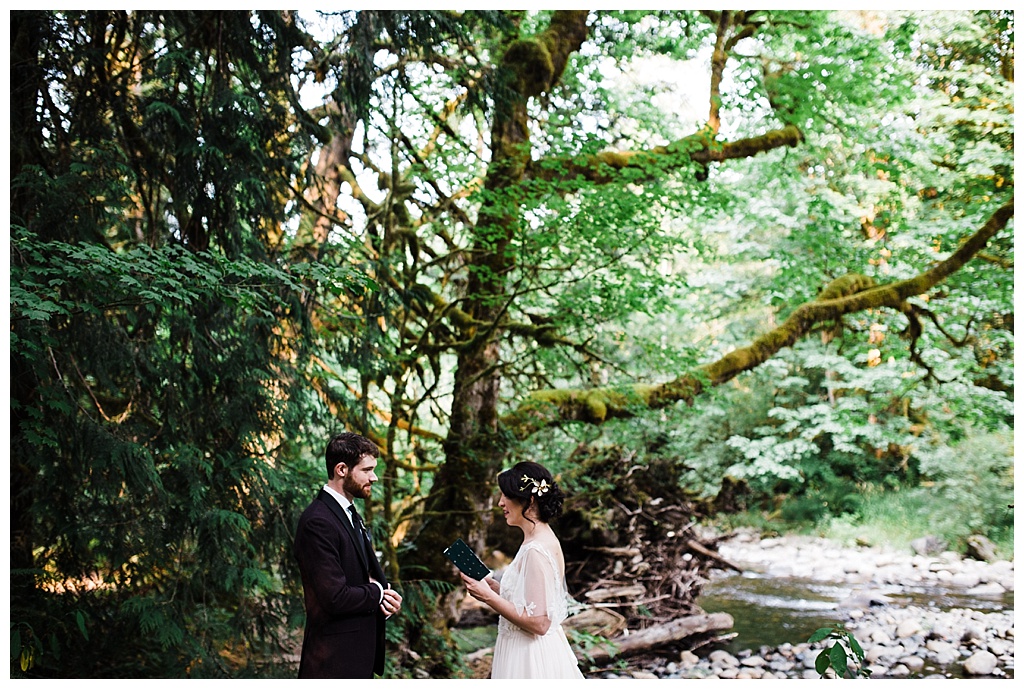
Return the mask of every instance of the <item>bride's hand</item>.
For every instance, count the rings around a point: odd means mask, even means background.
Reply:
[[[484,580],[477,580],[460,573],[462,579],[468,593],[475,599],[485,602],[490,598],[496,594],[491,586]]]

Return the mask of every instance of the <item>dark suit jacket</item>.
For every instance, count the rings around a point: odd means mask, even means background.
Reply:
[[[384,616],[380,609],[380,588],[368,580],[370,576],[386,586],[384,574],[378,561],[363,548],[359,537],[337,500],[322,489],[317,498],[308,506],[299,519],[294,547],[301,574],[306,612],[306,620],[298,678],[372,678],[373,673],[381,675],[384,669]]]

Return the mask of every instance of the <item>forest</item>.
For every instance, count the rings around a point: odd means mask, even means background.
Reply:
[[[405,604],[389,630],[388,678],[467,676],[453,630],[463,589],[442,550],[459,535],[485,558],[517,548],[497,509],[497,473],[525,458],[549,467],[568,496],[559,531],[573,595],[613,566],[595,557],[629,545],[660,554],[631,576],[662,604],[626,615],[633,626],[699,606],[699,570],[680,578],[680,562],[714,567],[714,543],[670,538],[699,524],[810,531],[848,538],[942,536],[955,551],[980,534],[1013,559],[1014,16],[1012,11],[658,10],[10,11],[10,612],[12,677],[199,678],[295,677],[304,616],[301,580],[292,548],[297,518],[324,483],[323,446],[338,431],[358,431],[380,447],[379,482],[363,513]]]

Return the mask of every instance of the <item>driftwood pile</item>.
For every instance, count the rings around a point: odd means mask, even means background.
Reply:
[[[665,647],[675,650],[695,648],[732,627],[733,621],[727,614],[707,615],[696,602],[712,568],[737,568],[715,553],[715,539],[703,535],[697,525],[704,506],[682,487],[680,464],[666,460],[639,464],[632,453],[621,448],[606,448],[579,458],[580,481],[589,480],[609,486],[608,490],[588,491],[568,499],[564,516],[557,524],[566,560],[566,574],[571,594],[590,611],[610,612],[622,618],[617,634],[601,634],[615,643],[614,649],[595,648],[586,652],[592,662],[599,663],[613,653],[620,656],[646,652]]]

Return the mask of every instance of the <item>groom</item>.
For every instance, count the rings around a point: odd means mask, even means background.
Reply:
[[[377,479],[375,472],[379,450],[373,442],[355,433],[342,433],[331,438],[325,452],[328,482],[299,518],[294,548],[302,579],[306,612],[306,621],[298,678],[367,678],[384,674],[384,620],[400,610],[402,598],[388,583],[373,550],[367,531],[353,503],[356,498],[367,500]]]

